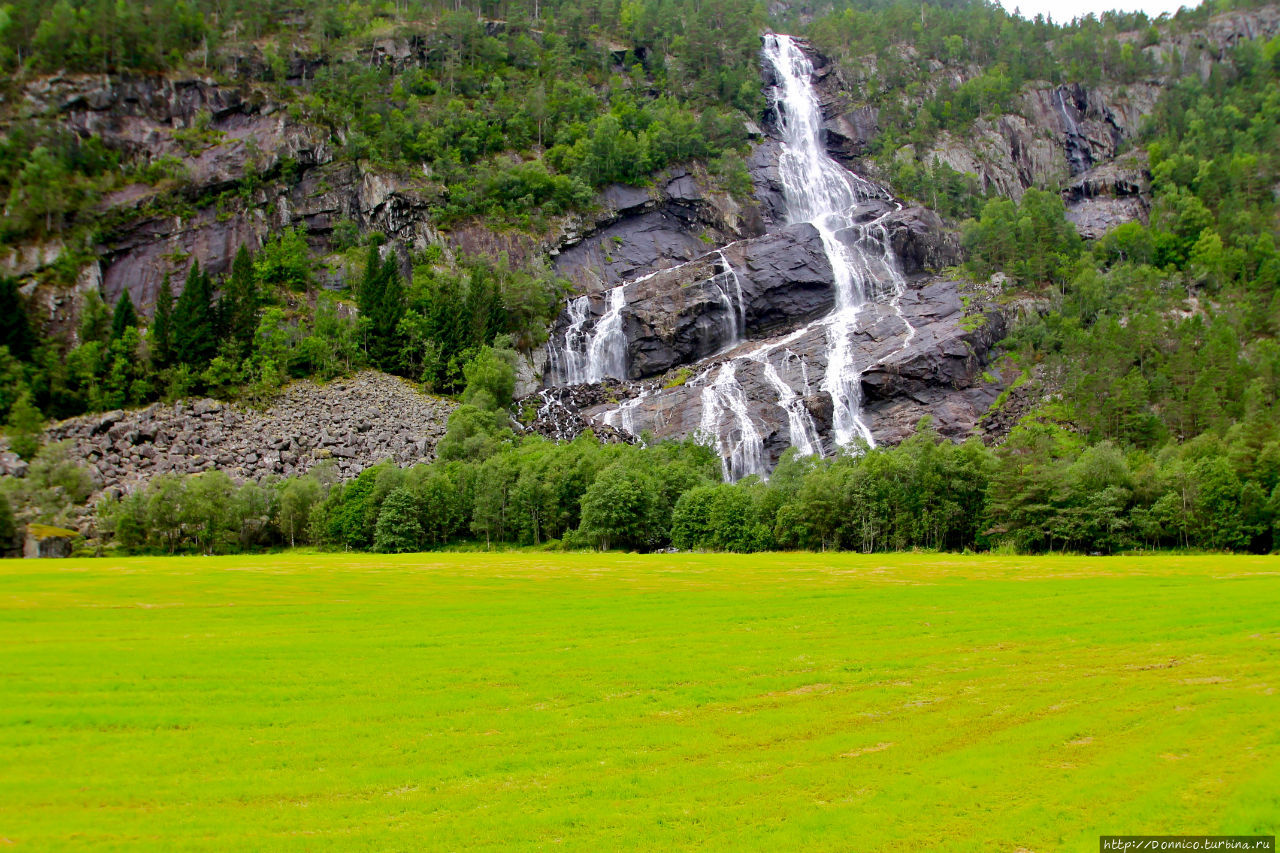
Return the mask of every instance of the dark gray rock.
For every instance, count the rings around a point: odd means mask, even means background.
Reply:
[[[957,264],[961,259],[959,241],[955,234],[946,229],[940,217],[934,211],[918,206],[911,206],[889,215],[886,225],[889,232],[891,246],[901,263],[903,272],[909,275],[939,271],[945,267]]]
[[[827,134],[827,147],[839,160],[854,161],[866,154],[870,145],[879,134],[879,108],[874,106],[864,106],[835,115],[825,121],[823,127]]]
[[[706,252],[708,246],[700,237],[696,215],[690,210],[678,207],[652,211],[623,219],[599,230],[576,244],[563,249],[552,260],[558,274],[573,281],[581,291],[592,292],[612,287],[620,282],[686,262]]]

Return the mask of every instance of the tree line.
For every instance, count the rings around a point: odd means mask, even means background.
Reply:
[[[341,483],[323,465],[296,479],[237,486],[221,473],[159,477],[132,494],[98,505],[99,528],[112,546],[132,552],[227,551],[305,544],[328,548],[397,552],[452,547],[536,546],[650,551],[667,547],[745,552],[781,549],[884,551],[910,549],[1102,552],[1163,547],[1268,552],[1280,539],[1280,427],[1270,418],[1248,418],[1223,436],[1207,433],[1190,442],[1148,450],[1106,441],[1092,443],[1070,424],[1042,415],[1027,418],[995,449],[975,439],[957,445],[940,437],[926,418],[912,437],[895,447],[862,448],[822,458],[786,454],[767,482],[754,477],[726,485],[714,450],[698,441],[628,444],[599,443],[589,432],[568,443],[519,433],[509,408],[514,381],[513,352],[485,347],[467,366],[463,404],[452,415],[435,462],[406,469],[385,462]]]
[[[303,232],[289,229],[270,239],[256,254],[241,246],[226,275],[215,279],[193,261],[176,299],[170,278],[164,279],[148,322],[138,312],[127,289],[109,309],[95,290],[84,295],[75,345],[38,339],[15,281],[0,278],[0,419],[24,456],[30,456],[45,415],[58,418],[204,393],[227,398],[264,399],[290,379],[308,377],[327,379],[369,366],[402,375],[438,392],[457,393],[464,385],[463,367],[479,349],[505,335],[527,350],[543,341],[567,285],[544,268],[515,269],[505,261],[463,256],[450,259],[436,246],[408,259],[376,239],[369,239],[362,272],[337,293],[319,288]]]

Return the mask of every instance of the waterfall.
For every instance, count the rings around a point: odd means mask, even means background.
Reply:
[[[750,416],[745,392],[736,377],[736,368],[732,360],[722,364],[714,379],[703,387],[701,398],[702,410],[699,430],[706,439],[713,439],[722,461],[722,471],[726,481],[735,481],[749,475],[764,475],[768,472],[763,451],[763,440]],[[732,417],[732,428],[722,431],[720,422],[725,415]]]
[[[733,295],[730,299],[730,306],[733,332],[732,340],[737,343],[745,338],[746,330],[745,302],[741,282],[736,272],[721,249],[716,254],[724,268],[724,272],[729,276],[733,289]]]
[[[585,295],[569,300],[566,311],[569,321],[562,340],[549,346],[549,358],[556,383],[563,385],[595,383],[607,379],[625,379],[627,371],[626,340],[623,328],[622,312],[626,305],[625,285],[618,285],[609,292],[605,311],[589,334],[586,329],[590,314],[590,297]]]
[[[553,341],[548,348],[548,357],[553,374],[559,384],[576,384],[583,381],[586,368],[586,351],[590,339],[585,329],[589,317],[589,297],[585,295],[570,299],[565,310],[569,321],[562,339],[558,344]]]
[[[773,351],[788,344],[806,330],[802,329],[776,344],[762,346],[744,357],[761,365],[765,379],[778,395],[776,405],[784,411],[788,419],[789,443],[803,455],[822,455],[821,441],[816,424],[801,397],[781,377],[769,357]],[[808,392],[807,369],[803,359],[799,359],[803,373],[806,393]],[[798,358],[791,350],[786,350],[785,360],[788,356]]]
[[[617,407],[606,412],[601,417],[601,422],[608,426],[618,429],[632,435],[638,435],[634,418],[635,411],[643,404],[644,400],[654,393],[653,389],[649,387],[644,387],[637,396],[627,400]]]
[[[858,438],[873,445],[871,432],[861,417],[860,369],[855,362],[851,337],[858,327],[859,308],[875,295],[876,281],[886,279],[899,291],[901,279],[883,224],[884,215],[866,224],[854,222],[855,208],[862,202],[887,196],[882,189],[843,169],[828,156],[822,143],[822,111],[811,83],[812,65],[791,36],[770,34],[766,37],[764,56],[774,69],[779,85],[771,92],[783,137],[779,168],[790,222],[810,222],[817,230],[832,267],[836,294],[834,311],[824,320],[828,345],[827,366],[821,389],[832,398],[834,442],[842,446]]]

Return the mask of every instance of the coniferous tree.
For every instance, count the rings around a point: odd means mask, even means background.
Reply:
[[[150,357],[153,368],[162,369],[170,365],[173,354],[173,297],[170,277],[166,274],[156,300],[153,317],[149,332]]]
[[[377,274],[376,297],[369,305],[370,334],[369,353],[374,364],[384,370],[395,370],[398,355],[401,348],[397,328],[405,310],[403,287],[394,253],[389,253]]]
[[[128,328],[135,328],[138,324],[138,317],[130,296],[129,291],[125,288],[116,304],[112,319],[110,338],[113,341],[120,339]]]
[[[251,350],[261,311],[261,299],[251,255],[246,247],[241,246],[235,255],[223,298],[224,321],[228,336],[237,343],[242,356],[247,356]]]
[[[85,294],[82,306],[79,331],[81,344],[87,344],[95,342],[107,343],[111,329],[111,317],[97,289]]]
[[[178,362],[194,367],[203,367],[216,353],[215,322],[211,291],[211,283],[207,275],[201,272],[197,262],[193,264],[173,312],[173,349]]]
[[[30,357],[33,344],[33,337],[26,311],[18,291],[17,282],[9,278],[0,278],[0,346],[7,346],[10,354],[23,361]]]
[[[381,301],[381,292],[385,285],[382,275],[383,267],[379,250],[377,245],[371,244],[366,261],[365,271],[357,291],[357,306],[362,316],[371,316],[374,310],[374,306]]]

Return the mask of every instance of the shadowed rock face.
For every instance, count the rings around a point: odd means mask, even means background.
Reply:
[[[706,253],[711,248],[739,238],[764,234],[766,214],[758,204],[743,204],[724,194],[707,190],[703,180],[682,168],[663,174],[651,189],[613,185],[602,192],[599,201],[606,211],[585,236],[568,236],[552,254],[555,272],[574,282],[580,292],[594,293],[637,278],[684,264]]]
[[[1134,221],[1146,223],[1149,215],[1149,197],[1150,177],[1144,152],[1134,152],[1119,159],[1102,164],[1079,175],[1061,192],[1067,207],[1066,217],[1076,225],[1078,232],[1087,239],[1096,239],[1121,224]]]
[[[642,379],[705,358],[733,343],[740,332],[751,339],[794,327],[829,312],[833,304],[832,271],[815,228],[801,223],[752,240],[736,242],[717,252],[704,253],[695,260],[625,286],[626,307],[622,311],[629,379]],[[607,311],[608,294],[598,291],[588,297],[592,328]],[[570,318],[563,314],[551,335],[562,336]]]

